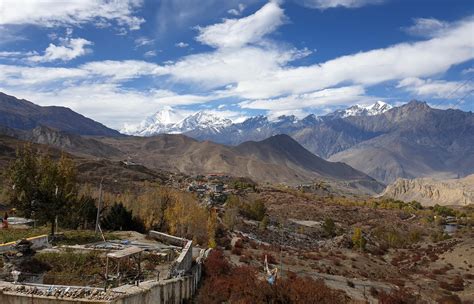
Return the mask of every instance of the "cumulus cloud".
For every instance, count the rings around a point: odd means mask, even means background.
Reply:
[[[76,58],[84,55],[92,51],[86,47],[93,44],[92,42],[82,38],[61,38],[59,46],[52,43],[45,50],[43,55],[38,55],[30,56],[27,60],[34,62],[41,62],[64,61],[69,61]]]
[[[351,8],[357,8],[362,7],[367,5],[378,4],[385,2],[385,0],[295,0],[299,3],[307,7],[312,8],[324,10],[325,9],[340,7]]]
[[[0,24],[8,25],[29,24],[50,27],[55,26],[78,25],[91,22],[104,25],[109,21],[116,21],[119,26],[123,26],[136,31],[145,20],[140,17],[134,16],[135,9],[142,5],[142,1],[138,0],[108,1],[110,0],[76,0],[62,1],[59,5],[57,0],[44,0],[40,1],[20,0],[6,1],[0,2]]]
[[[198,27],[199,33],[196,39],[200,42],[218,48],[237,48],[248,44],[260,42],[264,36],[274,31],[285,22],[286,19],[282,8],[275,2],[269,2],[255,13],[247,17],[236,19],[225,19],[224,22],[204,27]]]

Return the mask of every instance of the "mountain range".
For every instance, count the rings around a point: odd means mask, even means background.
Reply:
[[[161,133],[182,134],[195,140],[185,142],[204,154],[194,153],[184,145],[178,145],[183,151],[173,149],[173,155],[182,155],[174,160],[170,156],[163,165],[153,161],[155,153],[163,158],[162,150],[152,151],[142,145],[161,137],[152,136],[153,140],[146,137],[123,136],[118,132],[68,109],[60,107],[41,107],[27,101],[0,93],[0,124],[4,133],[25,140],[54,145],[72,152],[99,157],[123,158],[143,156],[146,160],[136,160],[147,166],[193,172],[204,171],[233,172],[271,182],[301,182],[306,179],[310,180],[320,173],[327,178],[345,179],[341,176],[330,174],[329,170],[319,171],[330,160],[333,169],[340,173],[341,168],[335,169],[334,163],[342,162],[387,185],[399,178],[431,177],[440,179],[463,177],[474,173],[474,113],[451,109],[443,110],[429,107],[427,103],[415,100],[396,107],[380,102],[367,106],[355,106],[322,116],[310,115],[301,119],[294,116],[283,116],[273,119],[263,116],[252,117],[240,123],[235,123],[207,112],[198,112],[183,118],[169,108],[152,116],[134,129],[137,135],[151,135]],[[251,166],[256,159],[267,164],[276,165],[286,173],[280,176],[275,168],[260,176],[258,170]],[[295,142],[278,136],[279,145],[272,145],[270,150],[266,140],[281,134],[289,135]],[[266,152],[252,146],[251,141],[267,148]],[[200,162],[193,168],[185,163]],[[301,148],[318,159],[309,157],[307,153],[301,153]],[[134,148],[129,151],[127,144]],[[113,137],[125,137],[120,140]],[[348,175],[347,180],[354,178]],[[285,151],[287,145],[292,146]],[[318,164],[314,168],[311,163]],[[207,151],[211,147],[217,147]]]
[[[206,116],[206,122],[191,129],[174,128],[174,133],[181,133],[201,141],[207,140],[228,145],[237,145],[247,141],[259,141],[278,134],[288,134],[311,152],[327,160],[344,162],[386,184],[393,182],[398,178],[432,177],[441,178],[461,177],[474,173],[474,113],[450,109],[445,110],[430,108],[426,102],[414,101],[395,107],[379,101],[369,106],[356,105],[344,110],[339,110],[323,116],[310,115],[301,119],[294,116],[282,116],[272,120],[265,116],[256,116],[239,123],[235,123],[201,112],[182,119],[178,125],[196,116]],[[145,135],[138,131],[137,135]]]

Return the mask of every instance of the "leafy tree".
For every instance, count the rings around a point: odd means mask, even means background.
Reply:
[[[239,212],[237,208],[231,207],[233,208],[226,208],[223,217],[223,223],[227,229],[231,230],[231,232],[234,228],[237,222],[237,217]]]
[[[323,226],[322,226],[324,231],[327,236],[332,237],[336,235],[336,226],[332,218],[326,218],[324,221]]]
[[[215,209],[211,209],[209,213],[207,224],[208,238],[208,245],[210,248],[214,248],[217,246],[216,239],[217,219],[217,213]]]
[[[93,228],[96,219],[97,209],[97,203],[95,198],[89,195],[83,195],[77,199],[75,204],[70,208],[69,216],[65,217],[62,217],[60,223],[61,227],[65,227],[75,229],[79,227],[86,229]]]
[[[261,221],[260,221],[259,225],[259,229],[263,230],[262,231],[267,229],[269,223],[269,219],[268,216],[265,215]]]
[[[248,203],[243,204],[241,208],[241,213],[247,217],[253,220],[260,221],[263,219],[266,213],[266,208],[262,200],[256,200],[256,201]]]
[[[352,238],[353,246],[361,251],[365,249],[366,241],[362,233],[362,229],[358,227],[356,227],[353,234]]]
[[[176,196],[175,199],[165,212],[165,218],[169,233],[178,236],[192,239],[201,244],[207,244],[209,241],[208,236],[209,238],[208,226],[209,214],[206,208],[200,205],[195,200],[185,202],[181,196]]]
[[[33,151],[31,145],[27,145],[22,149],[18,149],[16,159],[11,165],[7,172],[7,176],[10,186],[11,184],[10,200],[21,214],[28,217],[32,217],[42,223],[51,223],[51,234],[54,235],[55,231],[55,227],[54,223],[56,217],[67,217],[71,206],[73,205],[77,197],[77,193],[76,170],[73,161],[63,154],[57,163],[48,156],[44,155],[37,156]]]

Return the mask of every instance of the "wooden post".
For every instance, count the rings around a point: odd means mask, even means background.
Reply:
[[[104,291],[108,290],[107,289],[108,279],[108,270],[109,262],[109,258],[107,255],[106,260],[106,264],[105,279],[105,284]]]
[[[100,211],[102,207],[102,189],[103,177],[102,177],[99,188],[99,198],[97,211],[96,218],[95,232],[96,236],[99,230],[99,223]]]
[[[138,255],[138,271],[137,286],[139,286],[140,279],[141,273],[141,252],[139,252]]]

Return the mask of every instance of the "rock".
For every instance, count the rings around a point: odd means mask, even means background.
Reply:
[[[409,179],[398,179],[387,187],[381,196],[406,201],[411,201],[415,200],[426,206],[432,206],[436,204],[443,205],[456,205],[465,206],[470,204],[474,204],[474,174],[461,179],[455,179],[437,180],[425,178]]]

